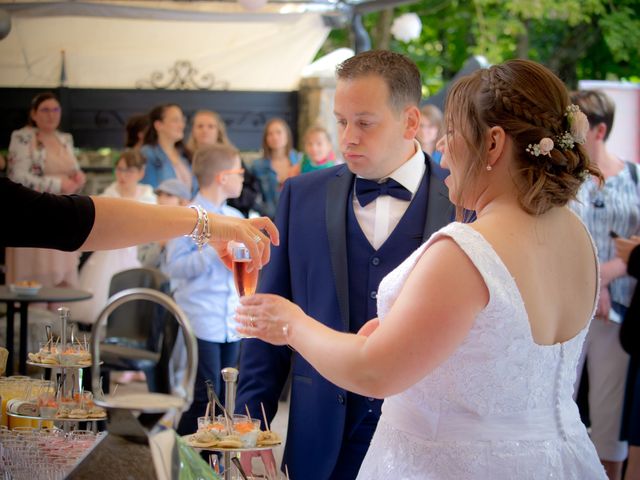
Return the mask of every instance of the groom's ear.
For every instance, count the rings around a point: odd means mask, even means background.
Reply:
[[[490,127],[487,133],[487,165],[493,167],[503,154],[504,152],[506,141],[506,134],[502,127],[498,126]]]

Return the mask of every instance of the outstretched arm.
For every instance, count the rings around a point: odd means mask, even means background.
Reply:
[[[367,396],[381,398],[403,391],[432,371],[452,354],[468,334],[478,313],[485,307],[489,299],[488,291],[480,274],[469,259],[451,239],[444,238],[437,241],[427,249],[409,276],[392,308],[378,328],[366,336],[337,332],[307,316],[294,304],[274,295],[257,295],[241,299],[242,305],[238,310],[239,332],[278,344],[288,343],[302,355],[328,380],[348,390]]]
[[[46,248],[59,249],[65,251],[115,249],[168,239],[191,233],[197,222],[198,215],[193,208],[151,205],[131,200],[115,198],[60,195],[38,192],[4,178],[0,178],[0,204],[5,206],[0,212],[0,222],[8,228],[0,229],[0,246]],[[208,214],[211,237],[210,242],[226,265],[230,267],[230,258],[226,247],[229,241],[238,241],[246,244],[254,260],[252,266],[258,268],[267,263],[270,256],[270,243],[277,245],[279,241],[278,230],[268,218],[246,219]]]
[[[168,239],[191,233],[196,223],[197,215],[196,210],[186,207],[175,207],[145,204],[123,199],[103,197],[92,197],[95,208],[95,219],[93,227],[88,237],[82,246],[81,250],[92,250],[113,249],[155,241]],[[270,254],[270,242],[278,245],[278,231],[268,218],[244,219],[213,214],[209,214],[209,223],[211,231],[211,242],[227,265],[231,265],[226,249],[226,242],[231,241],[244,242],[251,252],[251,259],[257,259],[253,265],[258,268],[268,262]]]

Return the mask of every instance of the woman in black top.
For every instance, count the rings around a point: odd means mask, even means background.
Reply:
[[[0,178],[0,225],[0,247],[29,247],[50,248],[68,251],[114,249],[187,235],[193,231],[197,213],[193,208],[152,205],[116,198],[40,193],[4,178]],[[208,213],[211,243],[228,267],[230,262],[226,247],[228,241],[244,242],[251,252],[252,267],[260,268],[269,261],[271,242],[278,245],[278,231],[268,218],[240,219]]]

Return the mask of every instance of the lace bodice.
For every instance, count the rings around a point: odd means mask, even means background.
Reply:
[[[540,458],[532,454],[532,468],[547,464],[552,471],[559,468],[566,473],[558,478],[600,478],[601,468],[572,398],[577,364],[589,325],[568,341],[548,346],[535,344],[525,306],[514,279],[490,244],[468,224],[452,223],[435,234],[380,283],[377,314],[382,322],[420,256],[437,239],[444,235],[452,238],[476,266],[488,288],[490,299],[486,307],[476,318],[470,332],[454,354],[423,379],[403,392],[385,399],[382,418],[359,478],[513,478],[500,476],[500,456],[511,459],[526,472],[528,461],[518,458],[526,442],[529,453],[538,451]],[[568,441],[579,443],[579,448],[571,448],[571,455],[581,457],[586,469],[574,474],[567,470],[562,445]],[[394,466],[393,452],[404,451],[405,462]],[[415,451],[418,460],[406,462],[407,452]],[[533,475],[522,474],[519,478],[545,478]],[[508,461],[503,466],[505,472],[514,467]],[[398,476],[388,476],[393,470]]]

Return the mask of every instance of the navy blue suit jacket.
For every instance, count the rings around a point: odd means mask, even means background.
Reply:
[[[287,181],[281,193],[275,222],[280,232],[280,246],[273,249],[270,263],[262,270],[258,292],[278,294],[293,301],[309,315],[337,331],[349,331],[349,313],[346,224],[349,195],[354,183],[354,176],[344,164],[335,167],[298,176]],[[326,480],[332,472],[342,444],[346,407],[346,391],[323,378],[306,360],[288,347],[276,347],[255,339],[244,339],[241,348],[240,373],[236,404],[238,412],[244,412],[245,403],[254,417],[260,417],[260,401],[264,404],[270,422],[276,412],[278,400],[290,370],[292,374],[291,398],[287,442],[283,461],[294,479]],[[428,202],[423,240],[453,219],[453,208],[448,199],[448,192],[442,180],[446,174],[433,162],[427,160]]]

